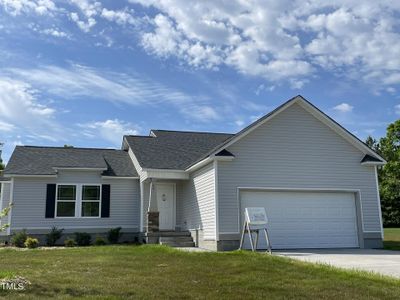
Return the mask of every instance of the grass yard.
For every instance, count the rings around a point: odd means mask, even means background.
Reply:
[[[384,248],[390,250],[400,250],[400,228],[385,228],[384,231]]]
[[[22,251],[11,249],[0,249],[0,277],[16,275],[23,276],[33,284],[25,291],[0,291],[0,298],[35,299],[56,298],[124,299],[131,298],[164,299],[270,299],[282,298],[311,299],[398,299],[400,295],[400,281],[360,272],[346,271],[320,265],[314,265],[279,257],[270,256],[266,254],[245,252],[215,253],[188,253],[161,246],[101,246],[95,247],[46,250],[39,249]]]

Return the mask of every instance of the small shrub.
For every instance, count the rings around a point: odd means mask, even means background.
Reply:
[[[65,247],[72,247],[76,246],[76,244],[75,240],[71,238],[66,238],[68,239],[65,239],[64,243]]]
[[[22,230],[14,235],[11,240],[12,245],[16,246],[17,247],[21,248],[25,247],[25,244],[24,244],[28,237],[26,231],[27,230]]]
[[[75,232],[75,240],[78,246],[89,246],[91,243],[91,235],[89,233],[83,232]]]
[[[55,246],[56,242],[61,238],[62,234],[62,233],[64,229],[58,229],[57,227],[53,227],[49,233],[47,234],[46,235],[46,242],[47,246]]]
[[[122,228],[120,227],[116,227],[118,228],[113,228],[108,231],[107,238],[110,244],[114,244],[118,243],[120,238],[121,238],[122,234],[121,232],[120,232]]]
[[[94,240],[94,245],[99,246],[106,245],[106,240],[104,238],[100,237],[96,237],[95,242]]]
[[[32,249],[37,248],[39,246],[39,242],[38,239],[30,237],[28,237],[25,242],[24,244],[26,248]]]

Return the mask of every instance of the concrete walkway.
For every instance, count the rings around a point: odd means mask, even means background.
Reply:
[[[276,255],[288,257],[308,262],[328,264],[334,266],[342,268],[368,271],[395,277],[400,279],[400,251],[379,250],[371,249],[342,249],[320,250],[302,249],[304,250],[298,250],[276,251],[272,254]]]

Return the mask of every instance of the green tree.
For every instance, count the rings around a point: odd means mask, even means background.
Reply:
[[[381,155],[386,159],[387,163],[384,167],[379,170],[380,190],[382,209],[382,214],[385,226],[400,226],[400,120],[398,120],[388,126],[386,136],[380,139],[379,148]]]
[[[0,211],[0,221],[7,216],[10,210],[12,205],[10,204],[9,206]],[[9,226],[9,224],[4,224],[0,226],[0,232],[5,231]]]
[[[380,154],[381,154],[380,151],[379,146],[380,146],[378,141],[371,136],[368,136],[365,142],[368,146],[376,152]]]

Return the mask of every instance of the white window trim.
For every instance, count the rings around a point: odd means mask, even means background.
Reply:
[[[56,184],[55,207],[55,211],[54,218],[57,219],[97,219],[101,218],[102,212],[102,184],[96,183],[58,183]],[[61,217],[57,216],[57,207],[58,202],[75,202],[75,215],[70,217],[62,216]],[[76,190],[76,195],[75,200],[58,200],[58,186],[69,186],[75,186]],[[83,186],[98,186],[100,189],[100,200],[82,200],[82,194]],[[99,216],[82,216],[82,202],[99,202]]]
[[[102,185],[100,184],[82,184],[80,188],[80,200],[79,217],[82,218],[101,218],[102,198]],[[97,216],[82,216],[82,203],[85,202],[94,202],[99,203],[99,215]],[[83,200],[83,186],[98,186],[99,188],[99,200]]]

